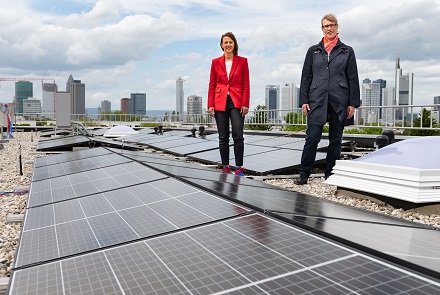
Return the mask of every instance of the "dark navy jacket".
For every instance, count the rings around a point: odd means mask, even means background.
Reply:
[[[299,106],[306,104],[310,104],[310,111],[307,118],[308,124],[324,126],[327,121],[327,109],[329,105],[335,110],[342,125],[348,125],[353,124],[353,118],[347,121],[347,107],[351,105],[356,107],[360,107],[360,97],[359,80],[355,55],[354,51],[351,47],[346,45],[339,40],[331,52],[329,58],[322,42],[309,48],[303,65],[301,80]]]

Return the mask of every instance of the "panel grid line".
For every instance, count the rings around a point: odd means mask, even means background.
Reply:
[[[225,294],[242,289],[253,286],[258,286],[260,284],[272,281],[277,279],[286,277],[291,275],[300,273],[308,270],[312,270],[315,268],[325,265],[331,264],[340,261],[348,259],[352,257],[359,256],[356,254],[351,254],[351,255],[344,257],[339,258],[334,260],[325,262],[321,264],[316,265],[312,267],[305,267],[301,269],[278,275],[257,281],[254,281],[246,285],[241,286],[215,293],[211,294],[212,295],[220,295]],[[355,294],[360,294],[343,286],[338,283],[336,284],[340,286]],[[317,273],[318,277],[319,275],[321,279],[324,279],[328,281],[332,283],[335,283],[330,281],[328,279],[328,278],[322,276],[321,274]],[[262,291],[264,291],[263,288]],[[269,294],[271,293],[266,293]]]
[[[164,262],[160,256],[154,251],[148,243],[144,242],[146,245],[152,252],[156,257],[167,269],[170,273],[172,273],[175,278],[186,290],[188,292],[191,294],[193,294],[190,289],[187,288],[186,284],[182,282],[178,276],[174,273],[172,269],[169,268],[168,264]]]

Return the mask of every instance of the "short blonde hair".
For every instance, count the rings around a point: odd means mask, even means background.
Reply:
[[[325,15],[324,15],[321,21],[321,27],[323,24],[323,20],[325,20],[330,21],[334,23],[338,26],[338,22],[336,16],[333,14],[327,14]]]

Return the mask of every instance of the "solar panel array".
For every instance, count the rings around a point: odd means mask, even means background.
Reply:
[[[243,205],[224,198],[230,185],[236,184],[238,196],[258,200],[260,208],[267,208],[269,204],[263,192],[270,187],[255,181],[221,173],[205,168],[195,171],[196,175],[204,171],[211,186],[219,184],[209,179],[217,175],[224,185],[217,187],[218,194],[214,194],[215,189],[202,183],[192,185],[180,178],[170,177],[172,169],[195,170],[188,165],[167,158],[163,161],[177,162],[162,171],[156,167],[148,167],[133,160],[126,162],[128,154],[135,158],[136,152],[130,150],[125,154],[107,154],[108,150],[100,148],[94,153],[89,150],[54,156],[54,160],[37,160],[39,168],[50,166],[62,167],[69,162],[78,162],[88,158],[88,163],[100,163],[100,157],[112,157],[111,167],[98,165],[73,172],[66,171],[64,175],[49,175],[49,179],[33,180],[8,294],[436,294],[440,285],[435,279],[378,259],[291,225],[253,211]],[[272,195],[276,200],[278,192],[294,199],[287,191],[272,189]],[[72,190],[74,194],[65,193]]]
[[[291,171],[294,167],[299,168],[301,158],[301,154],[304,143],[304,138],[285,136],[251,135],[245,133],[244,166],[248,173],[261,175],[272,173],[280,173],[284,171]],[[161,134],[152,133],[151,130],[142,131],[138,134],[124,137],[125,142],[134,143],[170,153],[181,157],[185,156],[197,161],[212,164],[220,165],[221,161],[218,146],[218,134],[211,134],[200,137],[191,137],[190,132],[180,131],[168,131]],[[324,151],[328,145],[328,140],[322,139],[318,147],[318,152],[316,157],[316,161],[324,161],[326,154]],[[230,142],[230,163],[232,166],[235,162],[235,158],[233,150],[233,142],[231,137]]]
[[[59,137],[46,140],[38,142],[36,149],[38,151],[72,151],[74,147],[94,148],[95,147],[105,146],[109,147],[134,150],[138,150],[142,149],[138,146],[133,144],[117,141],[98,138],[90,137],[80,135],[78,136],[73,136]]]

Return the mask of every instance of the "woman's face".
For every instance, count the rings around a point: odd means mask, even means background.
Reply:
[[[338,30],[338,25],[331,21],[324,19],[322,22],[322,28],[324,35],[328,40],[332,40],[336,37]]]
[[[233,53],[234,47],[234,42],[230,37],[226,36],[222,38],[222,44],[221,46],[223,49],[225,53]]]

